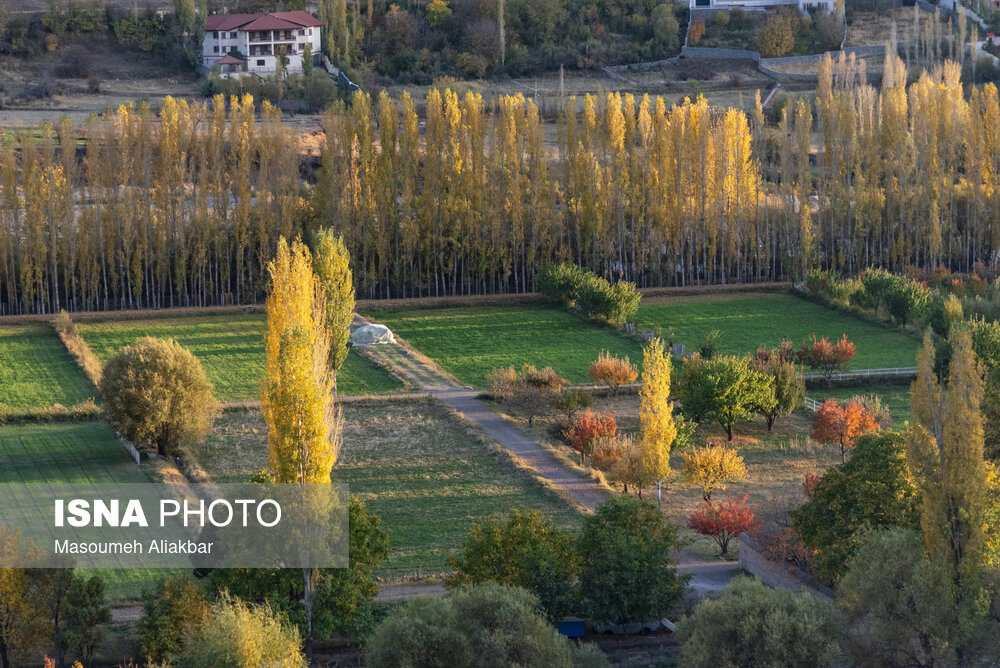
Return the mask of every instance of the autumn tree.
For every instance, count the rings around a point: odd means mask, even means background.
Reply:
[[[47,621],[50,613],[46,606],[47,597],[43,570],[5,567],[0,569],[0,667],[7,668],[17,665],[26,657],[32,656],[37,660],[37,654],[47,642],[51,629]],[[31,540],[22,538],[20,531],[0,527],[0,563],[21,563],[43,557],[43,551]]]
[[[756,37],[757,47],[762,56],[769,58],[779,57],[788,53],[794,45],[794,33],[790,17],[783,12],[777,12],[769,15]]]
[[[606,384],[616,396],[621,385],[633,382],[638,378],[638,370],[635,365],[631,363],[628,357],[618,358],[603,350],[597,360],[590,365],[588,373],[591,379],[598,383]]]
[[[204,439],[210,431],[219,407],[211,384],[199,360],[173,340],[144,337],[117,352],[105,365],[99,387],[105,408],[110,418],[127,438],[141,447],[148,447],[162,456],[175,456],[185,448]]]
[[[174,576],[160,581],[153,590],[143,593],[143,614],[136,626],[140,649],[143,656],[152,661],[175,662],[185,653],[185,644],[211,616],[210,606],[203,591],[190,576]]]
[[[701,489],[704,501],[710,501],[712,492],[716,489],[726,490],[726,483],[741,481],[747,477],[747,469],[744,461],[735,448],[720,444],[694,448],[682,453],[684,479],[687,484]]]
[[[748,503],[748,494],[741,499],[729,497],[723,502],[714,503],[709,500],[703,501],[689,518],[687,526],[699,534],[712,537],[718,543],[722,555],[728,554],[728,547],[731,540],[744,532],[750,531],[758,524],[754,511],[754,506]]]
[[[672,369],[672,362],[669,354],[665,351],[662,339],[656,338],[644,347],[644,355],[639,409],[641,458],[641,465],[648,473],[650,478],[658,483],[669,475],[669,461],[670,451],[678,432],[673,413],[673,404],[670,400],[670,377]]]
[[[581,414],[577,416],[562,430],[561,440],[580,454],[580,461],[581,465],[585,464],[585,458],[592,453],[593,445],[596,439],[604,437],[614,438],[617,434],[617,424],[614,416],[608,413],[595,412],[588,408]]]
[[[350,254],[345,245],[342,237],[335,237],[331,229],[323,228],[316,233],[313,243],[313,269],[318,283],[323,291],[326,308],[325,323],[329,333],[329,361],[334,373],[339,371],[347,356],[351,324],[354,316],[355,298],[352,272],[350,268]]]
[[[970,333],[957,329],[951,336],[953,346],[947,388],[941,388],[934,372],[934,349],[930,334],[925,335],[923,346],[918,356],[918,375],[911,387],[911,401],[915,421],[907,431],[907,462],[922,497],[921,524],[925,545],[932,558],[943,558],[948,565],[956,583],[967,588],[973,586],[983,560],[983,516],[987,486],[987,473],[983,457],[983,426],[980,405],[983,395],[982,369],[975,358]],[[962,591],[963,599],[970,595],[968,591]]]
[[[317,284],[309,249],[298,239],[290,245],[281,237],[275,258],[268,265],[270,288],[266,303],[268,328],[265,338],[265,376],[261,383],[262,414],[268,426],[269,466],[276,483],[329,483],[331,469],[336,461],[341,443],[342,417],[335,403],[335,371],[329,367],[330,343],[326,320],[325,286]],[[303,568],[304,587],[303,604],[306,615],[306,651],[311,654],[312,628],[312,591],[313,569],[306,564]]]
[[[834,399],[827,399],[816,412],[811,438],[823,443],[833,443],[839,445],[842,455],[842,462],[846,462],[847,452],[853,448],[859,438],[880,428],[875,416],[862,404],[852,399],[842,406]]]
[[[487,380],[491,396],[507,406],[527,414],[530,426],[535,416],[543,414],[549,410],[568,382],[556,374],[549,366],[540,370],[532,365],[524,364],[519,374],[513,367],[497,369],[490,373]]]
[[[828,382],[834,373],[843,371],[856,353],[855,345],[847,339],[846,334],[835,344],[830,343],[825,337],[817,339],[814,333],[807,342],[803,341],[798,352],[798,362],[812,369],[822,372]]]
[[[297,629],[281,616],[273,612],[269,606],[248,604],[238,599],[224,596],[212,606],[211,622],[200,626],[186,646],[185,664],[197,668],[213,668],[224,665],[240,668],[251,668],[263,665],[279,665],[291,668],[304,668],[308,665],[301,651],[302,641]]]

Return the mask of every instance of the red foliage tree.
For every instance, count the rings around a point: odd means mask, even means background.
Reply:
[[[853,400],[842,406],[833,399],[828,399],[820,408],[816,414],[812,438],[823,443],[835,443],[840,446],[842,454],[842,461],[846,463],[846,454],[856,443],[858,438],[880,428],[875,415],[865,406]]]
[[[835,344],[830,343],[825,337],[817,340],[814,333],[807,342],[802,342],[798,355],[798,361],[814,370],[821,371],[829,381],[834,371],[844,371],[845,365],[856,355],[856,349],[854,344],[848,340],[846,334]]]
[[[815,487],[819,480],[819,476],[808,472],[805,476],[803,484],[803,489],[806,497],[811,498]]]
[[[617,433],[617,424],[614,416],[607,413],[595,412],[588,408],[582,413],[577,415],[567,427],[563,430],[562,437],[563,442],[579,452],[581,457],[581,464],[585,463],[585,457],[591,454],[594,441],[599,437],[614,437]]]
[[[718,544],[723,555],[728,554],[728,548],[730,541],[741,533],[754,530],[757,525],[757,519],[754,513],[754,507],[748,503],[748,494],[741,499],[727,497],[726,501],[718,503],[707,501],[700,504],[688,520],[688,527],[700,534],[713,537]]]

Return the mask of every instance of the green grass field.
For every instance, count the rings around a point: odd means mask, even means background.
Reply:
[[[478,387],[484,387],[486,375],[494,368],[528,363],[540,367],[551,366],[557,373],[575,383],[591,382],[586,371],[603,349],[630,356],[632,362],[641,363],[642,353],[639,341],[601,325],[589,322],[562,309],[539,305],[399,310],[368,310],[364,315],[384,324],[465,383]]]
[[[887,406],[894,423],[894,428],[901,428],[904,421],[912,421],[912,412],[910,404],[910,383],[899,383],[897,384],[874,385],[861,387],[841,387],[814,389],[807,390],[806,395],[811,398],[821,401],[831,398],[843,401],[859,395],[874,395],[880,397],[884,405]]]
[[[379,574],[385,577],[425,576],[449,571],[447,557],[461,546],[471,526],[487,517],[504,517],[511,507],[523,506],[540,510],[561,526],[578,526],[581,517],[558,496],[499,456],[434,403],[419,401],[344,405],[345,429],[343,450],[333,476],[335,481],[349,483],[351,494],[364,500],[371,511],[379,515],[390,532],[392,555]],[[264,466],[267,458],[266,428],[258,412],[225,412],[217,422],[214,435],[194,453],[202,467],[219,481],[241,481]]]
[[[723,354],[753,353],[760,345],[777,346],[783,338],[791,340],[796,347],[811,334],[834,340],[845,334],[856,344],[857,352],[848,369],[902,367],[915,366],[919,342],[916,338],[890,328],[871,323],[786,293],[758,293],[666,298],[661,298],[641,304],[636,320],[640,329],[660,329],[666,337],[672,329],[674,342],[686,344],[688,352],[696,351],[705,335],[715,329],[722,333],[719,348]]]
[[[0,427],[0,482],[40,483],[45,482],[74,483],[149,483],[149,478],[134,463],[118,441],[109,426],[102,422],[9,425]],[[171,573],[161,570],[120,568],[116,569],[102,569],[98,571],[105,581],[109,600],[113,602],[134,601],[139,599],[144,589],[150,588],[155,581]]]
[[[240,314],[141,320],[111,321],[79,324],[78,329],[97,357],[104,362],[121,348],[146,335],[164,338],[173,338],[200,359],[219,399],[223,401],[255,400],[259,398],[260,379],[263,372],[266,319],[263,314]],[[353,352],[348,357],[339,375],[338,388],[341,393],[347,395],[378,394],[400,389],[402,383]]]
[[[53,329],[44,325],[29,326],[10,326],[0,327],[0,402],[13,409],[21,409],[43,407],[58,403],[68,406],[89,398],[97,398],[98,393],[66,350]]]

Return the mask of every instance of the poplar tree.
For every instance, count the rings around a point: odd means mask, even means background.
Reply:
[[[657,483],[657,491],[659,500],[661,482],[669,475],[670,469],[669,459],[671,447],[677,435],[677,427],[673,414],[673,404],[669,401],[672,363],[669,354],[665,353],[663,340],[657,337],[645,346],[640,394],[640,457],[641,465]]]
[[[334,375],[338,372],[347,357],[350,326],[353,320],[355,301],[352,272],[350,268],[350,254],[346,248],[342,237],[335,236],[330,228],[322,228],[315,235],[313,246],[313,270],[325,304],[325,322],[329,339],[329,363]]]

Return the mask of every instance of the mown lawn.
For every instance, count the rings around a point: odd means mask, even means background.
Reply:
[[[22,409],[43,407],[58,403],[68,406],[89,398],[97,398],[97,391],[67,351],[52,328],[45,325],[0,327],[0,403],[12,409]]]
[[[895,384],[874,385],[858,387],[842,387],[810,389],[805,393],[811,398],[821,401],[832,398],[842,401],[861,395],[874,395],[879,397],[885,406],[887,406],[894,423],[895,428],[901,427],[905,421],[912,421],[912,412],[910,404],[910,383],[897,383]]]
[[[541,305],[520,305],[460,308],[393,310],[372,309],[365,312],[366,316],[387,326],[463,382],[478,387],[484,387],[487,374],[495,368],[509,366],[521,367],[525,362],[540,367],[550,366],[560,375],[575,383],[591,382],[587,374],[588,367],[603,350],[629,356],[633,362],[641,363],[642,351],[637,339],[619,333],[609,327],[589,322],[565,310]]]
[[[240,314],[140,320],[111,321],[79,324],[78,329],[97,357],[104,362],[121,348],[144,336],[173,338],[199,358],[215,388],[216,395],[222,402],[259,399],[260,379],[263,373],[266,320],[264,314]],[[401,382],[355,353],[350,353],[340,372],[338,382],[339,391],[346,395],[379,394],[402,388]]]
[[[719,330],[721,335],[719,350],[725,354],[753,353],[760,345],[777,346],[784,339],[790,339],[796,347],[812,334],[837,341],[844,333],[856,344],[857,353],[848,368],[855,369],[901,367],[915,366],[919,342],[916,338],[888,327],[868,322],[787,293],[758,293],[665,298],[643,301],[636,319],[638,328],[660,330],[666,338],[673,332],[673,341],[686,344],[687,352],[697,351],[703,338],[712,330]]]
[[[510,508],[521,506],[540,510],[561,526],[579,526],[580,516],[555,494],[493,452],[489,445],[434,403],[422,401],[346,403],[344,444],[332,479],[350,484],[350,494],[364,500],[370,510],[379,515],[390,532],[392,554],[379,575],[396,578],[431,575],[449,571],[448,556],[460,547],[472,525],[488,517],[505,517]],[[203,468],[219,481],[241,481],[265,466],[267,458],[266,428],[259,412],[234,411],[222,414],[210,439],[193,453]]]
[[[101,484],[124,483],[150,483],[149,479],[134,463],[118,441],[109,426],[102,422],[8,425],[0,427],[0,482],[37,483],[88,483]],[[170,571],[125,568],[97,570],[106,582],[108,598],[113,602],[138,600],[143,592]]]

